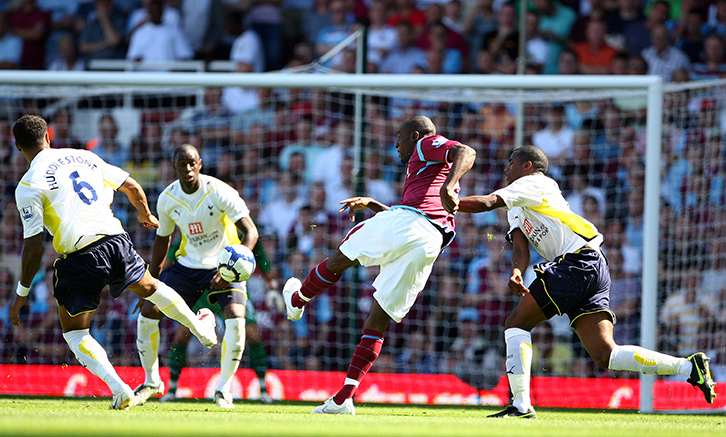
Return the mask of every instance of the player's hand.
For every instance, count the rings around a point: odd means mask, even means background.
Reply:
[[[212,289],[216,289],[220,290],[224,289],[228,287],[230,283],[222,278],[218,271],[216,271],[214,276],[210,282],[210,285]]]
[[[20,322],[19,313],[20,310],[26,301],[28,296],[23,297],[16,295],[11,305],[9,313],[11,321],[15,327],[19,327]]]
[[[459,207],[459,200],[453,190],[448,190],[443,186],[440,191],[440,196],[442,200],[443,207],[450,213],[454,214],[458,211]]]
[[[153,214],[149,213],[139,213],[138,217],[138,221],[145,227],[149,229],[159,229],[159,224],[158,220]]]
[[[351,222],[355,222],[355,211],[365,209],[368,205],[373,199],[369,197],[352,197],[339,202],[343,206],[338,212],[339,214],[344,212],[347,208],[348,210],[349,218]]]
[[[524,286],[523,279],[521,272],[517,271],[513,273],[509,280],[508,285],[509,288],[512,293],[521,296],[523,296],[529,292],[528,288]]]

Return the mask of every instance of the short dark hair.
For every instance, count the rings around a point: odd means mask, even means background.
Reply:
[[[548,169],[548,159],[544,151],[539,147],[531,145],[525,145],[514,150],[512,156],[517,155],[524,162],[531,161],[536,172],[546,173]]]
[[[17,120],[13,127],[13,133],[16,143],[22,150],[26,150],[34,148],[43,144],[44,138],[47,132],[47,123],[41,116],[33,114],[25,114]]]
[[[183,153],[188,153],[198,158],[201,157],[196,147],[190,144],[183,144],[175,149],[172,156],[172,163],[175,163],[178,156]]]

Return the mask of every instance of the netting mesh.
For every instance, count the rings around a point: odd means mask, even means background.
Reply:
[[[157,89],[71,87],[1,87],[0,92],[0,202],[3,206],[0,228],[0,286],[2,361],[6,363],[68,363],[75,362],[62,339],[49,274],[55,255],[50,244],[23,315],[23,329],[14,329],[6,316],[20,272],[22,230],[12,191],[28,164],[14,148],[9,128],[21,112],[43,113],[52,128],[53,147],[85,147],[126,170],[144,186],[154,211],[157,196],[176,177],[169,159],[175,147],[190,142],[202,152],[203,172],[227,181],[241,193],[256,220],[274,275],[282,282],[291,276],[304,277],[309,269],[333,252],[352,225],[345,216],[338,215],[339,201],[354,194],[354,90],[209,88]],[[573,210],[591,220],[605,236],[605,249],[613,276],[612,306],[618,318],[614,336],[619,344],[638,344],[642,269],[645,130],[645,93],[617,90],[598,92],[548,91],[535,92],[450,90],[446,91],[365,91],[362,172],[364,193],[390,205],[400,199],[405,170],[394,149],[396,127],[410,114],[430,115],[442,135],[475,147],[478,156],[473,170],[462,179],[462,195],[485,194],[503,186],[503,169],[514,146],[517,99],[522,98],[524,141],[542,147],[551,159],[550,175],[558,180]],[[726,122],[724,82],[669,86],[665,95],[660,223],[658,349],[680,356],[704,349],[711,356],[715,379],[726,379],[726,237],[724,134]],[[504,372],[503,325],[517,300],[505,287],[510,272],[505,211],[475,215],[458,214],[458,237],[436,262],[431,278],[405,321],[390,325],[382,354],[373,367],[373,372],[452,373],[480,389],[492,388]],[[255,276],[249,281],[250,297],[257,308],[257,322],[274,369],[345,370],[371,302],[376,268],[350,269],[340,283],[317,297],[301,321],[293,324],[265,305],[263,280]],[[594,365],[564,318],[558,317],[534,330],[534,375],[607,376],[609,372]],[[92,334],[105,346],[114,365],[138,366],[135,344],[135,295],[126,292],[117,302],[105,297],[94,319]],[[154,234],[137,224],[132,205],[119,193],[113,206],[142,256],[149,261]],[[195,340],[190,348],[189,366],[218,366],[219,347],[207,353]],[[163,321],[159,354],[165,366],[175,323]],[[636,377],[627,373],[611,373],[615,377]],[[542,259],[533,251],[532,264]]]

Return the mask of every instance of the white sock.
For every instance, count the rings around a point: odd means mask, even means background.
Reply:
[[[686,358],[679,358],[653,351],[638,346],[628,345],[624,346],[615,346],[610,356],[608,368],[612,370],[624,370],[640,372],[647,374],[670,375],[679,374],[685,376],[690,376],[692,365]]]
[[[87,328],[82,330],[75,330],[63,333],[63,336],[78,361],[92,373],[102,379],[109,387],[114,395],[121,392],[127,386],[119,376],[110,362],[104,349],[90,334]]]
[[[193,331],[198,331],[195,326],[198,322],[197,318],[179,294],[175,290],[159,280],[157,290],[152,295],[146,298],[150,302],[154,303],[163,314],[189,328]]]
[[[527,331],[517,328],[510,328],[505,330],[505,337],[507,357],[506,360],[506,368],[509,384],[513,397],[513,404],[520,412],[526,412],[532,407],[530,396],[530,385],[532,354],[531,333]]]
[[[137,319],[137,338],[136,342],[141,364],[145,372],[145,384],[158,385],[161,381],[159,370],[158,351],[160,339],[159,324],[160,321],[139,315]]]
[[[244,349],[246,335],[245,332],[245,318],[225,319],[225,331],[223,339],[219,382],[216,390],[224,392],[229,392],[232,379],[239,365]]]

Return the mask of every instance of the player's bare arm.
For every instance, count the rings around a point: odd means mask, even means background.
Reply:
[[[440,194],[444,208],[451,213],[456,213],[459,208],[459,201],[454,191],[457,183],[463,175],[467,173],[472,167],[476,157],[476,153],[474,149],[466,145],[459,143],[448,151],[447,160],[453,164],[445,182],[440,190]]]
[[[467,213],[475,213],[491,211],[498,208],[506,207],[506,204],[500,196],[489,194],[491,195],[475,196],[469,196],[459,199],[459,211]]]
[[[339,214],[348,209],[349,218],[352,222],[355,221],[355,211],[368,208],[377,213],[383,211],[388,210],[389,206],[383,204],[369,197],[352,197],[338,202],[344,206],[338,211]]]
[[[529,242],[523,232],[517,228],[511,233],[513,248],[511,257],[512,269],[512,274],[507,285],[512,293],[521,296],[523,296],[530,292],[524,284],[522,273],[528,267],[530,258],[529,249]]]
[[[42,232],[34,236],[24,240],[22,255],[22,268],[20,280],[20,284],[25,287],[30,287],[32,281],[39,269],[42,260],[43,252]],[[18,327],[20,322],[19,316],[19,312],[26,300],[28,296],[20,296],[16,294],[9,311],[10,319],[14,326]]]
[[[154,277],[158,278],[161,271],[169,249],[172,235],[166,236],[159,236],[157,233],[152,246],[152,258],[149,267],[149,273]]]
[[[152,214],[149,208],[146,196],[140,184],[131,177],[128,177],[119,189],[122,192],[129,198],[129,200],[138,212],[138,221],[145,227],[149,229],[157,229],[159,225],[158,219]]]
[[[254,222],[250,216],[242,218],[235,223],[235,225],[239,231],[243,234],[242,242],[240,243],[252,250],[257,243],[259,236],[259,232]]]

